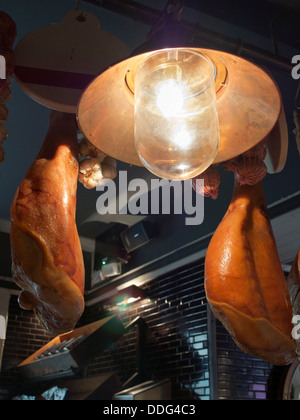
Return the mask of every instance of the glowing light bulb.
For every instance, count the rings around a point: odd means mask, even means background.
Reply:
[[[171,49],[156,52],[148,56],[140,65],[136,73],[135,82],[135,143],[137,152],[143,165],[156,175],[166,179],[175,179],[182,180],[195,177],[209,167],[215,158],[219,144],[219,128],[216,104],[216,98],[214,82],[215,78],[215,68],[210,59],[202,54],[192,50],[180,49]]]
[[[191,145],[193,138],[190,134],[185,122],[186,121],[180,121],[177,123],[175,123],[171,134],[171,139],[172,143],[178,147],[180,149],[184,150],[188,149]]]
[[[157,98],[156,100],[157,106],[161,111],[163,115],[167,118],[182,112],[184,103],[184,96],[183,87],[176,81],[171,79],[160,83],[157,87]]]

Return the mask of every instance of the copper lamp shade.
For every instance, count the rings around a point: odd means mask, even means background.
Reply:
[[[218,164],[238,156],[258,144],[263,140],[268,139],[270,144],[267,166],[269,172],[276,172],[281,170],[285,164],[287,152],[286,129],[286,122],[283,110],[280,91],[271,76],[256,65],[240,57],[224,52],[203,48],[196,48],[193,45],[192,49],[209,57],[215,65],[216,71],[215,86],[220,135],[219,148],[212,164]],[[83,93],[78,104],[77,115],[79,127],[86,138],[99,149],[113,158],[132,165],[143,166],[136,151],[134,137],[134,103],[135,79],[136,71],[140,63],[154,52],[144,48],[145,53],[139,53],[109,68],[93,80]],[[179,47],[179,46],[165,43],[158,49]],[[178,41],[180,33],[173,43],[180,43],[179,48],[186,40]],[[157,47],[157,42],[151,44]],[[185,47],[191,48],[190,44]]]

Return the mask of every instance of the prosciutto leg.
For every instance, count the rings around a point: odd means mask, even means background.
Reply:
[[[205,286],[207,298],[215,315],[223,324],[239,347],[244,351],[276,365],[286,365],[292,362],[296,356],[295,352],[296,344],[292,337],[292,309],[286,280],[281,265],[267,210],[262,183],[261,182],[253,186],[236,184],[232,200],[224,217],[213,236],[207,251],[205,263]]]
[[[46,137],[39,153],[16,192],[11,208],[11,234],[12,275],[14,280],[22,290],[19,300],[20,306],[25,309],[33,310],[41,323],[50,334],[59,334],[73,329],[82,314],[84,307],[84,267],[82,251],[75,221],[77,185],[78,173],[77,142],[77,127],[74,115],[51,111],[50,122]]]

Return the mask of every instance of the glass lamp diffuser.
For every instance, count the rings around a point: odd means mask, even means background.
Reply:
[[[206,170],[213,162],[217,153],[219,144],[219,126],[216,101],[215,84],[216,71],[213,62],[205,55],[197,51],[186,49],[169,49],[155,52],[141,62],[136,72],[135,79],[134,133],[136,151],[143,165],[151,172],[161,178],[183,180],[192,178]]]

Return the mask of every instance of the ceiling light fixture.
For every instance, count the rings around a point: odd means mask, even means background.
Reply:
[[[208,57],[198,52],[187,49],[166,49],[152,54],[145,58],[138,66],[135,79],[135,103],[134,110],[135,128],[134,135],[136,151],[143,165],[156,175],[166,179],[184,179],[191,178],[204,171],[214,161],[219,145],[219,131],[215,89],[215,66]]]
[[[243,153],[267,138],[277,124],[282,113],[281,96],[276,84],[268,74],[257,66],[237,56],[224,52],[195,47],[187,35],[180,26],[180,16],[183,1],[169,1],[164,13],[164,21],[148,42],[135,51],[131,57],[111,67],[99,75],[86,89],[80,99],[77,110],[78,124],[85,137],[99,149],[116,159],[133,165],[144,166],[157,176],[168,179],[190,179],[201,173],[212,164],[217,164],[233,158]],[[180,11],[168,13],[173,6],[179,3]]]

